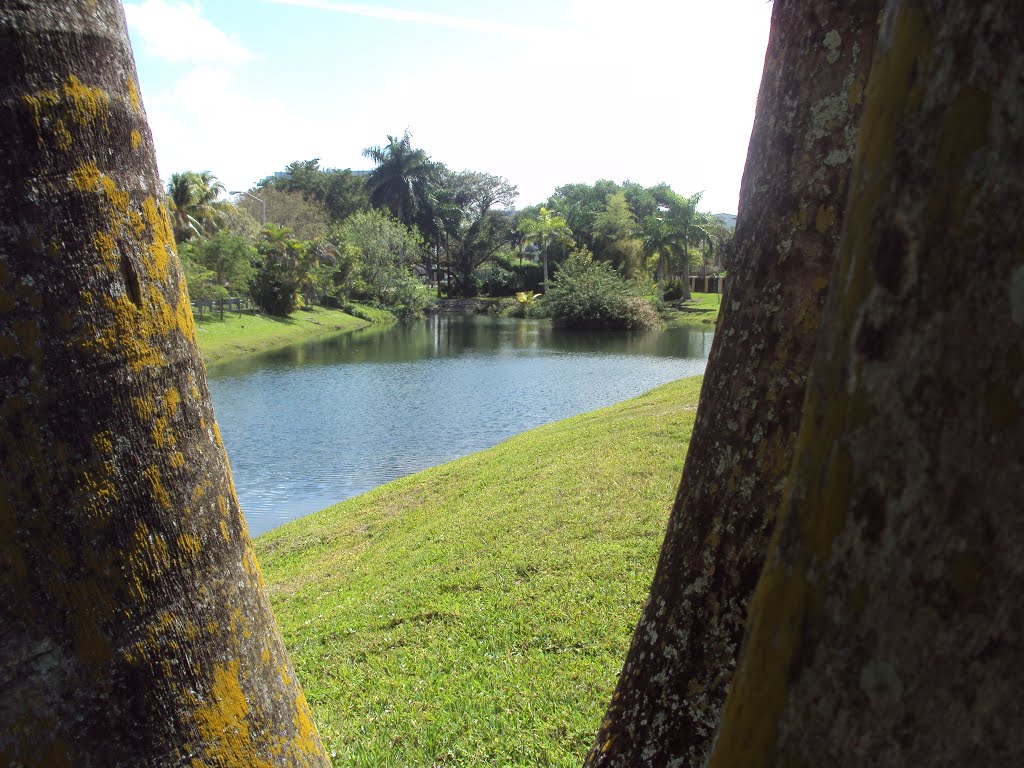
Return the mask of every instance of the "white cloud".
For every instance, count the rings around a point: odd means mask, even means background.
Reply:
[[[242,189],[294,160],[319,157],[324,166],[365,168],[359,149],[409,127],[415,144],[452,168],[480,170],[505,176],[520,188],[519,206],[542,201],[559,185],[602,178],[652,185],[664,181],[683,194],[705,190],[703,210],[734,212],[751,127],[771,8],[758,0],[721,0],[713,4],[683,0],[631,0],[627,14],[619,2],[571,0],[567,24],[526,39],[492,34],[494,66],[470,66],[460,49],[431,54],[420,66],[379,70],[370,78],[355,76],[317,85],[315,69],[307,74],[306,91],[263,88],[255,65],[251,74],[237,66],[239,57],[196,63],[154,92],[142,85],[163,173],[210,169],[232,189]],[[268,0],[276,4],[329,5],[342,12],[374,10],[378,17],[411,23],[432,23],[411,12],[399,18],[383,15],[399,11],[322,0]],[[214,27],[199,16],[199,5],[177,4],[194,23]],[[143,38],[139,26],[132,26],[133,40]],[[148,0],[140,5],[165,5],[168,0]],[[310,108],[294,109],[296,98]]]
[[[326,129],[292,110],[281,98],[249,95],[240,85],[237,72],[224,66],[199,66],[179,79],[167,90],[146,96],[147,115],[159,153],[160,170],[163,177],[185,170],[211,170],[231,189],[246,189],[259,179],[258,174],[266,175],[294,160],[316,156],[318,146],[331,139]]]
[[[240,62],[254,58],[253,54],[241,45],[236,36],[223,32],[207,19],[202,18],[199,2],[191,3],[186,0],[144,0],[140,3],[125,3],[126,18],[134,39],[141,40],[146,54],[173,63],[227,63]]]
[[[536,34],[536,30],[520,25],[513,25],[466,17],[388,7],[349,3],[336,2],[332,0],[265,0],[273,4],[294,6],[391,21],[414,23],[432,26],[491,34],[500,34],[524,38]]]
[[[751,128],[767,30],[765,7],[756,0],[723,0],[724,8],[709,9],[702,3],[661,0],[635,0],[630,3],[571,0],[569,26],[556,36],[539,37],[502,64],[509,77],[497,77],[490,67],[471,68],[456,59],[379,82],[360,112],[372,137],[410,127],[416,144],[452,167],[482,170],[506,176],[520,188],[519,206],[539,202],[563,184],[607,179],[651,185],[665,181],[682,194],[705,191],[703,208],[733,212],[737,205],[739,184]],[[438,98],[437,82],[459,84]],[[747,23],[737,23],[736,13],[748,13]]]

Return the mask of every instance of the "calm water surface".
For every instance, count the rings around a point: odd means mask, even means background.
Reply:
[[[555,331],[546,322],[463,316],[436,316],[406,327],[356,332],[216,366],[208,374],[218,423],[229,455],[238,494],[252,535],[413,472],[484,449],[532,427],[628,399],[662,383],[704,372],[713,334],[711,326],[678,327],[655,333],[588,333]]]

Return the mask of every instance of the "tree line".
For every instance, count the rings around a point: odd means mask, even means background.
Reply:
[[[281,315],[309,303],[342,306],[351,301],[369,301],[406,316],[418,313],[435,296],[510,296],[518,292],[545,292],[551,278],[575,252],[575,265],[587,260],[604,264],[643,293],[671,300],[689,298],[690,268],[720,271],[728,252],[732,231],[714,216],[697,210],[701,195],[680,196],[664,183],[649,188],[630,182],[575,183],[559,187],[544,204],[515,210],[516,187],[503,177],[476,171],[454,171],[413,145],[409,132],[363,151],[374,167],[368,173],[322,168],[318,159],[297,161],[227,201],[223,184],[209,171],[173,173],[167,185],[167,201],[191,296],[202,301],[249,295],[261,311]]]

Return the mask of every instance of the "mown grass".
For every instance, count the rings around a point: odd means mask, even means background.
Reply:
[[[285,318],[249,313],[237,314],[226,312],[222,321],[218,314],[214,316],[195,317],[197,333],[202,357],[207,364],[219,362],[239,355],[262,351],[297,342],[325,333],[356,330],[378,322],[394,322],[394,316],[385,311],[359,306],[358,311],[364,317],[356,317],[339,310],[316,307],[297,311]]]
[[[669,323],[691,323],[695,321],[707,324],[716,324],[721,306],[722,295],[715,293],[705,293],[691,292],[691,299],[683,302],[673,303],[668,312],[667,319]]]
[[[701,378],[668,384],[634,400],[530,431],[483,452],[413,475],[265,534],[255,542],[275,612],[326,746],[338,766],[578,766],[590,745],[612,691],[650,583],[693,424]]]

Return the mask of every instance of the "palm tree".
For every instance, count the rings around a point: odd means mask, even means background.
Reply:
[[[428,186],[438,167],[423,150],[412,148],[410,134],[407,129],[400,139],[388,134],[388,145],[381,147],[370,147],[363,150],[363,156],[373,161],[377,165],[366,179],[371,205],[388,208],[397,219],[408,226],[412,225],[418,209],[422,203]]]
[[[673,193],[667,196],[664,205],[664,220],[675,233],[678,238],[678,246],[674,249],[679,258],[678,263],[680,278],[683,284],[685,300],[690,298],[690,277],[689,273],[690,263],[690,245],[699,241],[706,234],[701,225],[701,215],[696,209],[703,194],[699,192],[686,197]]]
[[[543,260],[543,284],[545,294],[547,289],[548,279],[548,265],[549,245],[554,242],[573,243],[571,231],[565,219],[542,206],[538,212],[535,218],[525,219],[520,223],[518,229],[525,235],[523,243],[537,243],[540,247]]]
[[[448,291],[451,292],[451,258],[449,246],[451,239],[457,235],[463,216],[463,209],[454,198],[451,190],[444,183],[428,187],[413,222],[421,234],[427,247],[428,258],[427,271],[435,277],[438,298],[442,296],[441,281],[442,272],[441,263],[441,252],[445,252]]]
[[[711,214],[697,211],[694,228],[698,236],[698,241],[701,248],[701,257],[702,273],[705,285],[705,291],[707,288],[708,268],[720,259],[730,237],[730,230],[717,218]]]
[[[646,218],[643,223],[642,230],[642,238],[644,250],[650,257],[656,257],[655,279],[659,286],[667,275],[670,258],[679,252],[681,246],[680,241],[680,233],[666,221],[664,215],[656,214]]]
[[[0,193],[0,301],[3,325],[0,363],[0,509],[0,754],[3,765],[270,765],[329,766],[280,635],[233,486],[227,456],[214,427],[214,414],[179,261],[173,250],[165,202],[120,0],[0,2],[0,30],[5,62],[0,132],[4,140],[4,170]]]
[[[219,226],[220,214],[217,198],[226,188],[210,171],[187,172],[172,174],[167,187],[167,196],[176,242],[183,243],[194,237],[210,234]]]

